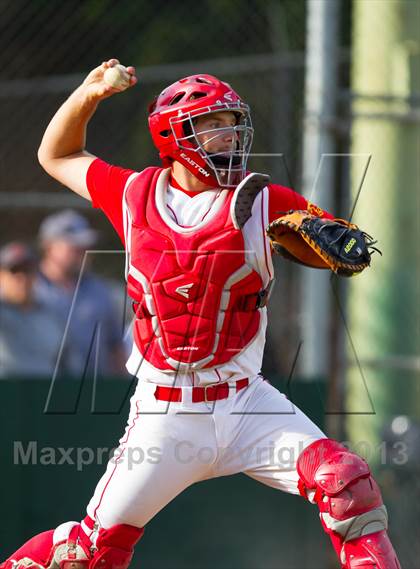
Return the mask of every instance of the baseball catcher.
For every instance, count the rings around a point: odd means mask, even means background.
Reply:
[[[337,441],[331,440],[299,409],[260,375],[267,321],[267,303],[273,278],[272,251],[310,267],[329,269],[344,277],[357,274],[369,265],[375,241],[351,223],[335,218],[288,188],[270,182],[268,175],[248,172],[246,166],[253,136],[249,107],[230,85],[211,75],[199,74],[183,78],[164,89],[149,106],[149,130],[163,164],[140,172],[111,165],[85,151],[86,128],[100,101],[136,84],[134,67],[127,67],[120,82],[117,67],[112,74],[112,83],[106,81],[106,71],[119,65],[118,60],[110,60],[93,70],[59,110],[48,125],[38,153],[42,167],[52,176],[104,212],[119,235],[126,252],[126,280],[134,311],[132,352],[126,367],[138,380],[125,432],[113,457],[97,485],[82,521],[67,522],[30,540],[0,565],[0,569],[127,569],[147,523],[173,499],[191,484],[210,478],[243,473],[275,489],[298,494],[319,507],[322,526],[329,535],[343,569],[401,569],[387,533],[387,514],[379,489],[366,462]],[[130,464],[130,449],[160,448],[160,460]],[[201,460],[203,447],[212,453],[209,460]]]

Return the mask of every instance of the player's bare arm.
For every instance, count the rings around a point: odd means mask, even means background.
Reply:
[[[86,199],[91,200],[86,184],[86,173],[91,163],[96,157],[86,150],[86,134],[87,126],[101,101],[109,97],[135,85],[137,81],[134,67],[130,66],[126,68],[130,78],[123,84],[118,85],[114,80],[114,87],[104,76],[107,70],[113,69],[115,71],[120,62],[116,59],[110,59],[91,71],[83,82],[62,105],[51,120],[44,134],[38,153],[38,159],[43,168],[55,179],[70,189]],[[118,73],[114,73],[114,78],[118,77]]]

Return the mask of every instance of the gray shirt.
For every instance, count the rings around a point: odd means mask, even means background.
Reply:
[[[0,378],[4,378],[20,376],[42,376],[46,378],[51,378],[54,371],[61,343],[61,328],[58,318],[50,308],[41,302],[36,302],[32,306],[24,308],[0,299]]]
[[[112,349],[122,342],[123,315],[119,318],[109,286],[106,282],[90,273],[85,273],[81,279],[77,289],[70,291],[58,286],[46,278],[43,274],[39,274],[35,287],[37,296],[57,314],[61,323],[61,336],[67,355],[67,368],[71,375],[81,378],[84,373],[92,374],[96,368],[98,375],[110,375],[112,371],[111,353]]]

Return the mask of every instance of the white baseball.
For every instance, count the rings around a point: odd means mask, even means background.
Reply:
[[[130,75],[125,66],[117,64],[114,66],[106,69],[103,76],[104,80],[107,84],[115,89],[122,91],[126,89],[130,86]]]

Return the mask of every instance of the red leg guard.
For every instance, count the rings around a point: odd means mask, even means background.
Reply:
[[[134,546],[143,535],[144,529],[137,528],[129,525],[117,525],[105,530],[101,529],[95,544],[97,549],[89,566],[89,569],[127,569],[132,559]],[[63,569],[68,569],[64,566]]]
[[[344,552],[347,562],[347,566],[351,569],[373,569],[386,567],[392,569],[401,569],[398,559],[387,534],[385,530],[372,534],[368,534],[345,543],[344,546]]]
[[[360,457],[337,442],[329,439],[322,439],[313,443],[304,450],[298,458],[297,469],[299,476],[299,490],[302,496],[318,505],[322,524],[325,530],[330,536],[335,549],[344,569],[402,569],[386,532],[387,526],[387,516],[379,488],[372,477],[367,463]]]

